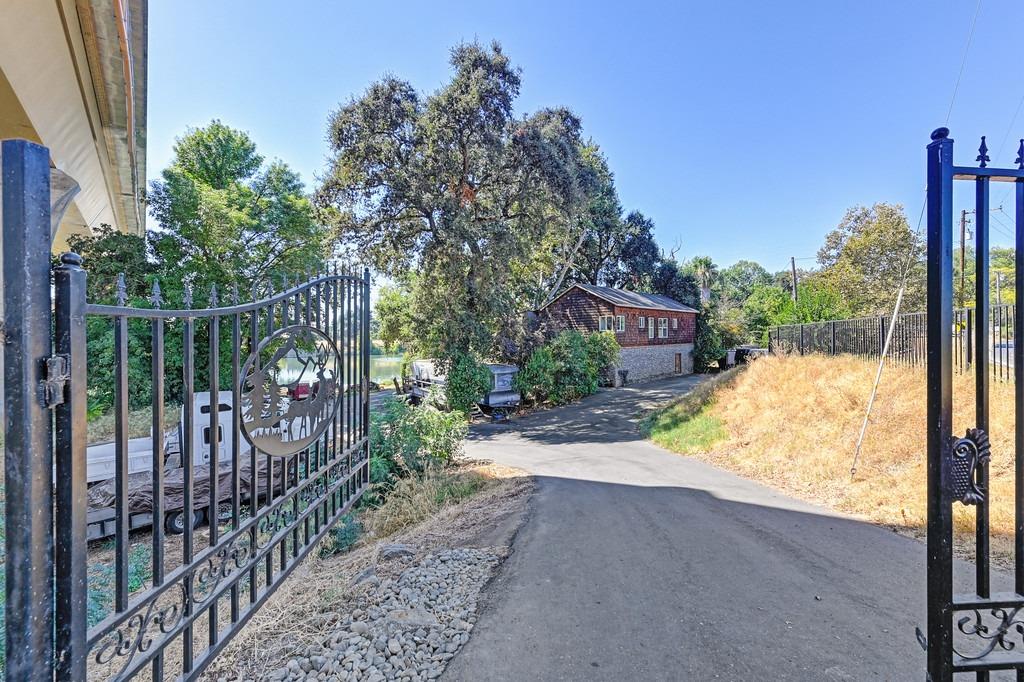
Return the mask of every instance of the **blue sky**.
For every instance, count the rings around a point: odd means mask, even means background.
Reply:
[[[679,247],[678,256],[709,255],[722,266],[747,257],[779,271],[794,255],[809,267],[824,235],[838,223],[847,207],[881,201],[903,203],[914,226],[923,202],[924,152],[931,130],[945,122],[977,0],[879,0],[684,2],[336,2],[305,0],[159,0],[150,4],[150,39],[148,176],[153,179],[168,162],[175,137],[216,117],[251,134],[263,155],[288,161],[310,185],[324,166],[327,114],[388,71],[406,79],[423,91],[432,91],[448,79],[448,48],[462,40],[498,40],[524,73],[518,113],[565,104],[581,116],[586,131],[608,155],[624,208],[641,210],[655,221],[660,244]],[[1024,84],[1016,73],[1024,40],[1024,4],[1018,0],[982,0],[973,40],[949,122],[961,165],[973,162],[980,135],[987,134],[993,165],[1010,165],[1024,131],[1024,111],[1010,124],[1024,96]],[[995,220],[992,243],[1010,243]]]

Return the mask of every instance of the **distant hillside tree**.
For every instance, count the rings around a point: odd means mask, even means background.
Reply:
[[[721,304],[723,308],[733,308],[741,306],[757,287],[771,284],[772,278],[766,269],[757,262],[749,260],[741,260],[721,271],[720,281],[721,293],[720,291]]]
[[[908,262],[909,269],[902,307],[903,312],[924,310],[926,296],[926,277],[923,259],[924,245],[908,224],[902,205],[878,203],[870,207],[859,206],[849,209],[838,227],[826,236],[825,243],[818,253],[821,282],[849,306],[854,315],[868,315],[891,314]]]

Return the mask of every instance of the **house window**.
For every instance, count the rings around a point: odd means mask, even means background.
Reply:
[[[600,316],[599,321],[599,331],[613,331],[615,322],[613,316]]]
[[[625,315],[618,315],[616,318],[616,332],[625,332]]]
[[[658,338],[668,338],[668,318],[658,318]]]
[[[678,327],[678,318],[672,318],[672,329],[677,331]]]
[[[649,317],[647,322],[648,326],[648,339],[653,339],[655,336],[655,320],[653,317]]]
[[[645,329],[645,323],[646,319],[644,316],[640,316],[639,319],[638,328],[641,329]]]

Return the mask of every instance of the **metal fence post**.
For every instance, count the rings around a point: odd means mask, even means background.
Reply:
[[[52,351],[50,271],[51,227],[49,152],[45,147],[22,140],[4,140],[0,149],[2,184],[4,303],[4,364],[6,535],[5,587],[6,595],[6,680],[52,680],[54,629],[52,417],[43,400],[43,381]]]
[[[804,326],[801,322],[799,329],[799,354],[802,355],[804,354]]]
[[[834,320],[830,322],[830,355],[836,355],[836,335],[835,322]]]
[[[88,628],[86,602],[87,589],[86,408],[86,273],[81,267],[81,258],[72,252],[61,255],[61,264],[54,272],[56,354],[67,358],[70,383],[55,413],[56,471],[57,478],[55,551],[56,581],[56,680],[85,680],[87,658],[86,633]]]
[[[878,347],[878,354],[881,359],[883,353],[887,328],[886,323],[886,316],[879,316],[879,322]]]
[[[967,309],[966,336],[966,367],[973,367],[973,309]]]
[[[370,454],[369,450],[370,388],[370,291],[371,283],[370,272],[368,268],[364,268],[363,277],[362,306],[362,331],[361,346],[363,357],[362,367],[363,371],[362,381],[364,388],[362,410],[362,430],[361,437],[365,439],[364,446],[364,477],[362,481],[363,485],[369,484],[369,464]]]

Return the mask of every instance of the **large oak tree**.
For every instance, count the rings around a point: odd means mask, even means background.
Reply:
[[[485,355],[495,352],[495,337],[560,284],[581,249],[580,214],[598,183],[592,165],[583,162],[580,119],[565,108],[552,108],[517,117],[513,106],[520,89],[520,74],[496,42],[487,47],[474,42],[457,46],[451,52],[452,78],[436,92],[425,96],[408,83],[388,75],[331,115],[328,136],[331,153],[328,171],[317,194],[317,203],[351,249],[381,272],[398,280],[414,272],[416,285],[411,291],[412,323],[422,352],[447,357],[467,351]]]

